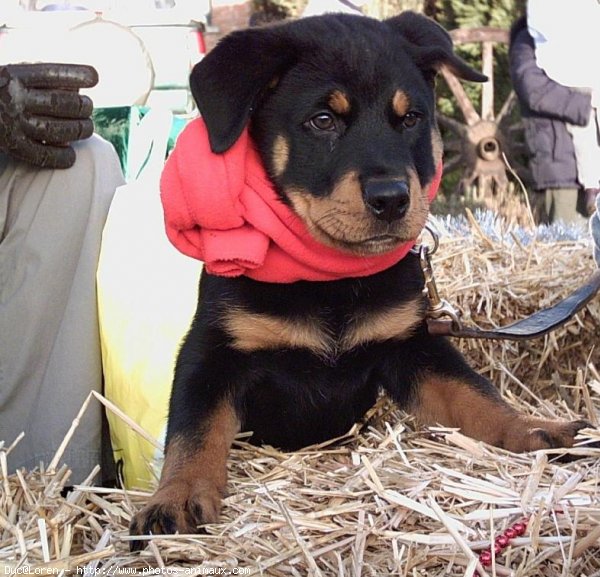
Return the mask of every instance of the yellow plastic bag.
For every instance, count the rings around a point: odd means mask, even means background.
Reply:
[[[120,188],[115,195],[105,228],[98,271],[98,297],[106,396],[154,438],[164,444],[170,391],[175,360],[181,340],[189,328],[196,306],[201,263],[181,254],[171,245],[166,236],[158,185],[159,170],[149,170],[141,179]],[[115,459],[121,466],[127,488],[148,488],[155,484],[160,469],[162,453],[119,418],[109,412],[108,416]]]

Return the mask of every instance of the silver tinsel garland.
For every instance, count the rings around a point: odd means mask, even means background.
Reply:
[[[492,211],[477,209],[473,215],[481,231],[493,242],[500,242],[510,245],[517,242],[524,246],[528,246],[533,241],[545,243],[578,241],[589,244],[600,267],[600,219],[597,211],[591,220],[589,228],[583,223],[570,223],[559,222],[548,225],[539,225],[535,228],[525,227],[515,224],[510,224]],[[472,226],[467,217],[462,215],[456,216],[444,216],[438,215],[433,218],[433,224],[441,234],[456,237],[467,237],[473,234]],[[600,205],[600,195],[597,201]]]

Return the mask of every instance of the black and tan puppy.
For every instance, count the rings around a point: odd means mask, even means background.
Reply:
[[[197,312],[179,354],[169,412],[166,457],[158,490],[131,523],[132,534],[196,532],[201,524],[217,521],[226,485],[226,460],[236,433],[252,430],[252,441],[291,450],[344,434],[373,404],[380,389],[426,424],[460,428],[466,435],[516,452],[570,445],[583,422],[541,421],[515,412],[501,398],[492,384],[472,370],[446,339],[428,335],[424,322],[423,279],[417,256],[409,254],[398,263],[371,276],[330,281],[258,282],[245,276],[226,278],[203,273]],[[481,81],[485,79],[453,54],[449,37],[434,21],[410,12],[382,22],[359,16],[331,15],[233,33],[222,41],[192,72],[192,88],[209,133],[213,152],[227,152],[247,125],[280,200],[290,206],[323,245],[358,255],[383,254],[418,236],[426,221],[429,203],[426,192],[441,161],[442,147],[434,115],[433,76],[444,65],[466,80]]]

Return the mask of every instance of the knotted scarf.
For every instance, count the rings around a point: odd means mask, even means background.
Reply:
[[[227,277],[246,276],[258,281],[278,283],[289,283],[301,280],[320,281],[367,276],[387,269],[402,259],[414,245],[414,241],[404,243],[388,253],[371,256],[359,256],[327,246],[313,238],[304,222],[277,195],[246,129],[232,147],[222,154],[216,154],[211,151],[206,127],[202,119],[195,119],[186,126],[166,163],[161,179],[161,192],[167,235],[176,248],[186,255],[204,261],[208,273]],[[429,200],[434,197],[441,179],[441,165],[428,190]]]

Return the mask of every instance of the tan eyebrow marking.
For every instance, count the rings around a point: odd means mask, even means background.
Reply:
[[[410,108],[410,98],[405,92],[401,90],[397,90],[394,95],[392,101],[392,107],[396,115],[402,117],[406,115]]]
[[[329,98],[328,103],[331,109],[336,113],[342,115],[348,114],[350,112],[351,108],[350,102],[348,96],[340,90],[334,90],[331,94]]]

